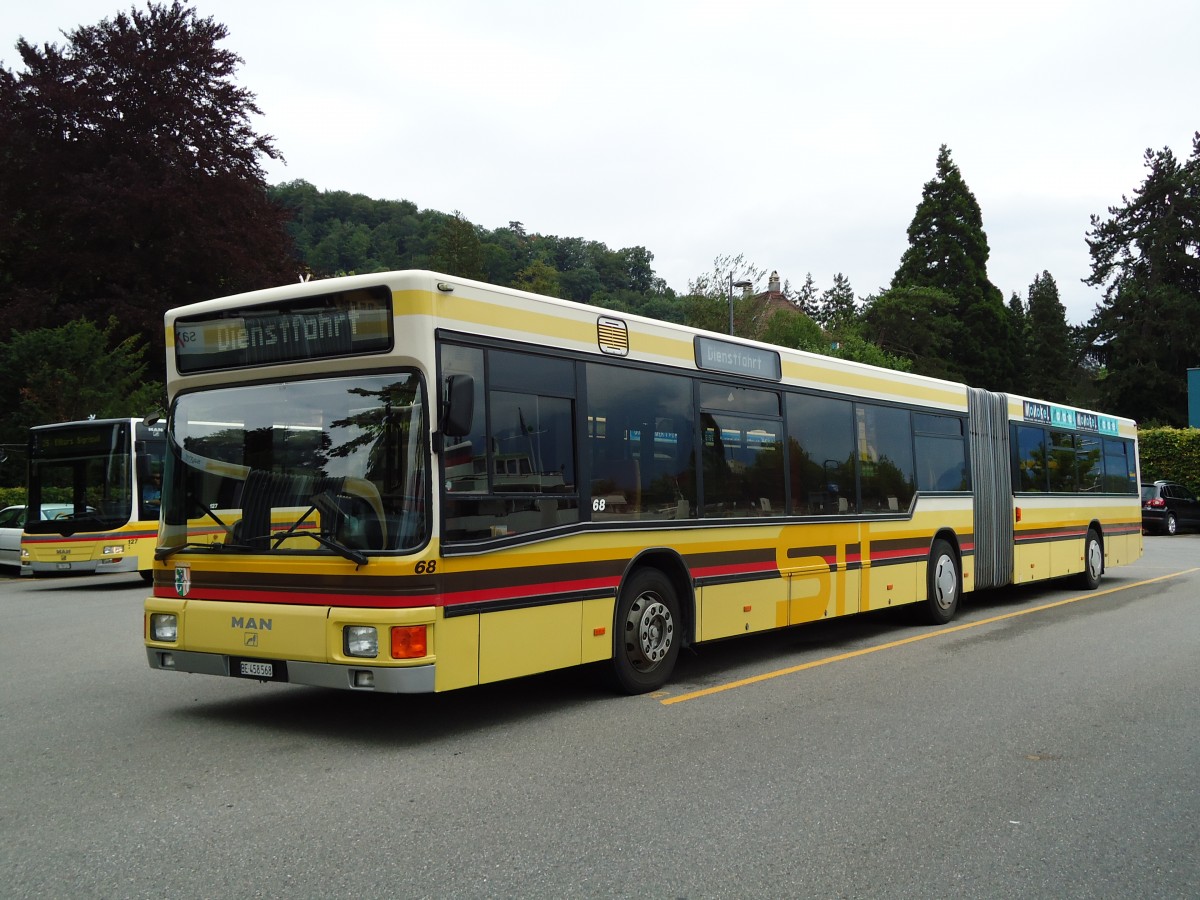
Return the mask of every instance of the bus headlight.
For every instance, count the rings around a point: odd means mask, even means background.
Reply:
[[[105,545],[102,550],[102,554],[107,556],[110,555],[123,555],[125,552],[125,545]]]
[[[150,617],[150,632],[152,640],[166,642],[175,642],[178,638],[178,622],[176,614],[160,613],[153,613]]]
[[[374,658],[378,656],[378,632],[374,626],[350,625],[344,627],[344,649],[347,656],[367,658]]]

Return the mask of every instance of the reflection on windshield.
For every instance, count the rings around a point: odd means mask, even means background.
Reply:
[[[263,552],[282,550],[341,555],[360,561],[364,552],[416,549],[427,540],[426,426],[420,379],[415,373],[405,372],[208,390],[179,396],[172,414],[161,549],[199,544],[221,549]]]

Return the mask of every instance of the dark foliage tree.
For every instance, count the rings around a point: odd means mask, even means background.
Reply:
[[[1056,283],[1048,271],[1044,271],[1031,282],[1028,292],[1027,320],[1028,324],[1028,355],[1029,365],[1024,380],[1029,396],[1061,403],[1067,402],[1075,365],[1075,347]]]
[[[1200,365],[1200,132],[1194,134],[1191,156],[1181,165],[1170,149],[1144,151],[1145,179],[1130,197],[1122,196],[1121,205],[1110,207],[1106,221],[1093,214],[1087,240],[1092,259],[1092,272],[1085,283],[1103,288],[1103,297],[1086,329],[1103,370],[1099,383],[1101,403],[1106,410],[1150,422],[1179,426],[1187,424],[1186,369]]]
[[[218,46],[228,29],[176,1],[170,5],[152,4],[64,33],[67,43],[36,46],[23,38],[16,43],[24,71],[0,70],[0,303],[6,311],[0,335],[76,319],[104,320],[115,314],[114,341],[135,335],[150,341],[150,373],[159,377],[163,369],[163,311],[179,304],[295,279],[297,272],[280,207],[268,200],[260,158],[278,158],[271,137],[254,132],[250,119],[260,112],[251,93],[233,81],[241,57]]]
[[[986,265],[990,253],[977,200],[966,184],[946,145],[940,146],[935,177],[924,185],[922,199],[908,229],[909,245],[892,280],[891,287],[929,287],[941,290],[956,300],[953,315],[959,331],[947,351],[951,376],[981,388],[1005,389],[1012,380],[1012,366],[1007,354],[1010,347],[1009,324],[1002,293],[987,278]]]

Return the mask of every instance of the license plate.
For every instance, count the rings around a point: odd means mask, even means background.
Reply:
[[[65,563],[61,562],[56,564],[56,568],[59,570],[68,570],[72,567],[70,563]]]
[[[242,660],[239,663],[239,672],[242,676],[262,678],[273,678],[275,674],[274,663]]]
[[[248,678],[266,681],[288,682],[287,662],[280,660],[267,660],[250,658],[230,657],[228,673],[234,677]]]

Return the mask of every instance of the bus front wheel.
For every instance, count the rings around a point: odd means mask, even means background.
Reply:
[[[938,539],[932,543],[927,570],[927,597],[922,609],[923,617],[930,624],[941,625],[950,622],[956,613],[960,592],[961,583],[958,566],[958,558],[950,544],[944,540]]]
[[[661,687],[669,679],[677,659],[682,635],[679,603],[674,587],[666,575],[655,569],[647,568],[634,572],[619,594],[614,624],[614,637],[612,673],[617,687],[630,694],[644,693]]]
[[[1089,529],[1085,541],[1084,564],[1084,570],[1078,577],[1078,585],[1085,590],[1094,590],[1099,586],[1103,572],[1103,551],[1099,536],[1094,529]]]

